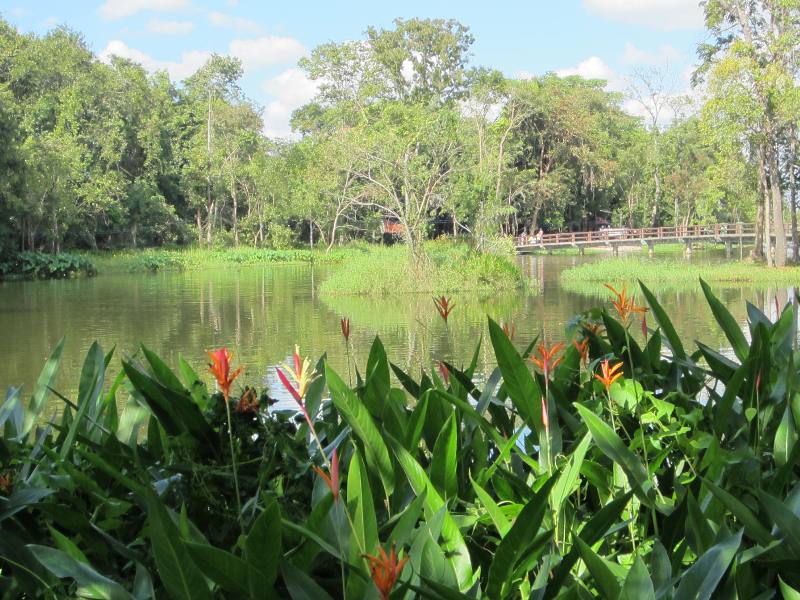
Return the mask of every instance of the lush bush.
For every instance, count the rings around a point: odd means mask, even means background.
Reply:
[[[423,260],[411,259],[407,247],[403,245],[367,247],[361,252],[351,253],[336,270],[321,285],[322,292],[331,295],[344,294],[386,296],[407,292],[447,293],[457,291],[491,292],[500,289],[514,289],[524,286],[520,269],[509,255],[480,252],[463,243],[436,240],[425,244]]]
[[[29,278],[34,279],[65,278],[81,274],[92,276],[96,274],[96,268],[92,261],[82,256],[69,253],[61,253],[51,254],[35,251],[27,251],[14,254],[8,259],[0,262],[0,279],[11,278]]]
[[[794,351],[797,316],[789,304],[775,323],[750,305],[747,337],[705,284],[707,300],[732,349],[727,356],[699,343],[694,352],[684,345],[655,297],[642,285],[656,329],[640,331],[639,308],[628,295],[614,297],[614,311],[598,308],[577,317],[566,332],[567,346],[529,343],[521,352],[500,326],[489,321],[489,335],[498,367],[486,380],[475,376],[477,357],[463,369],[443,363],[417,380],[390,363],[378,338],[352,388],[321,359],[315,368],[299,359],[280,374],[299,403],[297,414],[273,410],[269,395],[241,387],[226,398],[236,374],[216,352],[213,358],[222,393],[210,393],[193,369],[182,360],[176,373],[148,350],[123,361],[119,376],[105,377],[112,358],[94,344],[84,361],[78,398],[63,400],[57,416],[44,420],[62,347],[55,348],[26,406],[14,387],[0,408],[0,591],[7,598],[381,598],[369,575],[395,589],[390,598],[550,598],[665,599],[754,598],[795,597],[800,586],[799,360]],[[398,550],[397,581],[371,572],[380,548]]]

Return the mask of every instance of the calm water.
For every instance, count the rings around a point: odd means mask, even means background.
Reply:
[[[269,384],[279,397],[272,366],[288,360],[296,342],[314,360],[325,351],[339,373],[346,373],[346,357],[338,320],[343,316],[351,317],[351,344],[358,364],[364,365],[371,340],[379,334],[392,361],[417,373],[422,365],[428,369],[440,358],[466,365],[480,336],[486,333],[486,315],[516,324],[519,346],[543,332],[548,340],[563,340],[565,323],[577,313],[605,300],[567,291],[559,286],[559,272],[566,267],[593,258],[537,256],[518,259],[537,293],[502,293],[490,298],[461,293],[453,296],[456,306],[447,329],[436,313],[429,294],[386,299],[322,298],[316,291],[328,269],[298,264],[179,273],[108,275],[91,279],[0,283],[0,328],[5,343],[0,364],[0,387],[23,384],[29,392],[46,358],[61,336],[67,336],[57,388],[70,396],[75,393],[83,355],[93,341],[98,340],[105,351],[117,344],[112,372],[119,370],[119,358],[131,355],[141,343],[160,354],[173,367],[181,354],[200,371],[208,360],[203,350],[226,345],[236,353],[236,362],[245,366],[245,381]],[[659,296],[682,336],[720,347],[725,344],[698,288],[696,292],[665,292]],[[786,303],[792,290],[761,290],[740,288],[716,290],[744,327],[746,299],[773,314],[775,297]],[[494,364],[490,348],[485,344],[481,353],[481,368],[487,372]]]

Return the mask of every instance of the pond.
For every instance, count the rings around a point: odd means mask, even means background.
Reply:
[[[88,279],[1,283],[0,288],[0,328],[6,345],[0,363],[0,386],[23,385],[29,393],[45,360],[62,335],[66,338],[61,368],[56,388],[74,398],[84,353],[96,339],[106,352],[116,345],[112,374],[119,370],[119,358],[135,353],[140,342],[160,355],[175,368],[180,354],[201,372],[208,361],[204,350],[226,345],[235,352],[235,363],[245,367],[244,382],[269,385],[278,399],[288,400],[277,387],[273,366],[288,361],[295,344],[314,360],[324,352],[343,378],[347,376],[346,350],[340,330],[340,316],[351,317],[351,352],[362,368],[375,335],[380,335],[391,361],[418,374],[420,367],[431,369],[440,358],[461,366],[468,364],[479,338],[487,335],[486,315],[514,324],[519,348],[541,333],[549,341],[564,340],[565,324],[578,312],[603,304],[607,294],[593,296],[566,290],[559,283],[559,273],[566,267],[598,257],[528,256],[519,258],[523,270],[532,283],[530,293],[501,293],[486,298],[466,293],[452,295],[456,305],[447,327],[440,319],[428,294],[380,299],[320,296],[317,289],[331,267],[300,265],[274,265],[201,271],[148,274],[104,275]],[[716,348],[726,345],[697,286],[697,290],[657,293],[680,335],[687,340],[699,339]],[[783,304],[791,297],[791,289],[761,290],[740,287],[714,290],[744,327],[746,299],[773,315],[775,297]],[[486,342],[480,351],[480,370],[487,374],[494,365],[491,349]]]

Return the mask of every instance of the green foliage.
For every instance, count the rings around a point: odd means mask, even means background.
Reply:
[[[589,340],[586,361],[571,347],[546,382],[497,325],[490,321],[491,342],[499,368],[485,383],[473,377],[474,364],[464,369],[448,364],[448,380],[424,374],[417,382],[390,362],[377,338],[353,388],[322,361],[317,365],[307,420],[292,411],[275,411],[269,393],[239,387],[230,398],[230,421],[221,393],[209,394],[186,363],[177,374],[147,348],[122,361],[123,372],[105,394],[106,371],[115,361],[95,344],[88,353],[75,400],[50,391],[61,356],[60,346],[53,353],[28,404],[13,387],[0,407],[0,586],[4,597],[202,598],[367,597],[375,594],[365,557],[393,547],[408,560],[395,585],[396,595],[414,591],[427,598],[710,598],[734,592],[739,597],[793,596],[800,587],[800,520],[797,516],[799,359],[793,348],[797,314],[790,303],[774,323],[751,305],[748,335],[733,333],[727,311],[706,284],[703,289],[719,325],[736,343],[733,359],[701,344],[694,353],[676,338],[673,326],[649,290],[641,286],[657,322],[643,350],[626,325],[601,308],[576,318],[570,333]],[[607,392],[593,377],[601,360],[624,363],[624,377]],[[63,403],[57,416],[47,423],[40,416],[46,403]],[[392,371],[407,392],[393,387]]]
[[[66,278],[81,274],[89,276],[95,275],[97,271],[93,262],[87,258],[79,255],[68,253],[51,254],[33,251],[26,251],[10,255],[8,259],[0,262],[0,279],[26,278],[31,279],[45,279]]]

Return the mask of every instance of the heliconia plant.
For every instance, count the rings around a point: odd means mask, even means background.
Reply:
[[[792,302],[773,321],[751,304],[745,331],[702,281],[711,311],[729,343],[731,352],[682,341],[652,291],[640,285],[651,322],[645,332],[632,325],[646,313],[623,288],[604,306],[576,317],[558,342],[532,341],[519,351],[502,326],[489,319],[488,332],[497,366],[489,375],[478,374],[479,347],[468,366],[441,362],[417,379],[389,360],[377,337],[352,387],[323,359],[314,364],[295,348],[288,365],[276,367],[280,385],[297,402],[295,410],[276,410],[269,392],[238,384],[229,354],[211,353],[218,393],[183,359],[173,370],[145,347],[122,360],[119,375],[106,377],[115,357],[94,344],[85,358],[75,399],[53,390],[63,345],[53,351],[27,403],[18,388],[10,388],[0,409],[0,595],[5,598],[240,598],[505,599],[530,598],[683,599],[796,597],[800,591],[800,472],[800,360],[797,355],[797,314]]]

